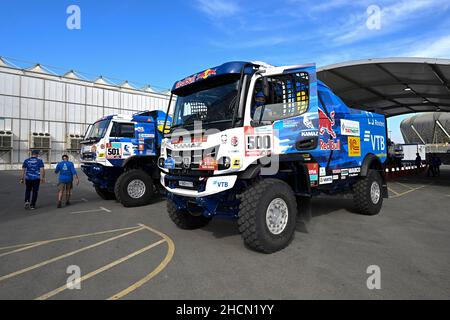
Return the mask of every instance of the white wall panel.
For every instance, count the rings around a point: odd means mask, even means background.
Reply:
[[[25,76],[22,76],[21,91],[21,95],[25,97],[43,99],[44,95],[44,80]]]
[[[85,95],[86,97],[85,90],[86,90],[84,86],[71,84],[67,84],[67,101],[73,103],[80,103],[84,104],[85,102]]]
[[[49,133],[48,126],[46,122],[42,121],[32,121],[34,120],[30,121],[30,132],[45,133]]]
[[[103,106],[103,89],[93,88],[88,87],[87,90],[87,104],[90,105],[99,106]]]
[[[13,119],[12,122],[12,127],[11,129],[14,136],[13,139],[16,140],[16,139],[19,140],[20,138],[20,120],[16,119]]]
[[[104,102],[104,106],[114,107],[119,108],[120,106],[120,94],[121,93],[110,90],[104,90],[104,95],[105,99]]]
[[[89,107],[89,111],[87,113],[87,123],[90,124],[94,122],[103,117],[103,108],[101,107]]]
[[[20,117],[26,119],[31,119],[44,120],[44,101],[42,100],[31,99],[27,98],[23,98],[21,102],[21,110]]]
[[[20,140],[28,140],[30,136],[30,120],[20,120]]]
[[[0,94],[0,116],[3,117],[17,117],[17,119],[20,115],[19,108],[19,103],[20,99],[17,97],[5,96],[1,96]]]
[[[72,104],[68,104],[67,107],[67,114],[66,121],[71,122],[84,123],[85,121],[85,113],[86,107],[82,105]],[[92,108],[96,108],[94,107],[89,107],[89,111]],[[90,112],[91,111],[86,112],[89,114]]]
[[[8,74],[4,73],[0,73],[0,94],[10,95],[14,95],[19,96],[20,94],[20,76],[16,75]]]
[[[49,122],[49,132],[53,141],[65,142],[66,138],[65,129],[65,123],[51,122]]]
[[[45,99],[47,100],[60,101],[64,101],[65,99],[65,84],[61,82],[46,80],[45,83]]]
[[[65,121],[65,104],[61,102],[45,101],[44,108],[45,112],[45,120],[52,121]]]

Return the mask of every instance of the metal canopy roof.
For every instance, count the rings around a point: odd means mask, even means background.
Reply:
[[[372,59],[339,63],[318,68],[318,78],[324,82],[350,107],[383,113],[388,117],[409,113],[435,111],[450,112],[450,59],[404,58],[388,58],[384,59]]]

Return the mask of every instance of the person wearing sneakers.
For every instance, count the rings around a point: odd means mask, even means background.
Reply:
[[[33,210],[35,209],[38,196],[39,187],[41,182],[44,183],[45,179],[45,172],[44,165],[43,161],[39,157],[39,150],[33,150],[30,158],[26,159],[23,163],[22,168],[22,176],[20,182],[25,183],[26,187],[25,196],[25,209],[29,209]]]
[[[58,199],[57,208],[62,208],[62,199],[65,191],[66,197],[66,206],[70,204],[70,199],[72,191],[73,185],[73,178],[75,175],[77,187],[79,184],[79,179],[73,163],[69,161],[69,157],[66,155],[62,155],[62,161],[57,164],[55,171],[56,174],[59,174],[58,193]]]

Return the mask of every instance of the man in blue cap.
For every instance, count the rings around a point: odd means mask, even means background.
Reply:
[[[36,207],[36,201],[37,201],[40,184],[41,182],[44,183],[45,179],[45,172],[44,165],[43,161],[39,157],[39,150],[33,150],[31,153],[31,157],[27,159],[23,162],[22,169],[22,176],[20,182],[23,183],[25,182],[26,187],[25,196],[25,209],[29,209],[34,210]],[[31,203],[29,202],[31,197]]]
[[[68,155],[62,155],[62,161],[58,163],[55,169],[55,173],[59,174],[58,193],[58,199],[57,208],[62,208],[62,203],[63,193],[66,192],[66,206],[70,204],[70,199],[73,187],[73,177],[75,176],[77,186],[79,183],[79,179],[76,171],[73,162],[69,161]]]

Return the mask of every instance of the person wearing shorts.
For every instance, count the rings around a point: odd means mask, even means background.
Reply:
[[[62,208],[62,200],[65,192],[66,198],[66,206],[70,204],[70,199],[73,187],[73,177],[75,176],[77,186],[79,183],[79,179],[73,163],[69,161],[69,157],[66,155],[62,155],[62,161],[57,164],[55,171],[56,174],[59,174],[58,191],[58,199],[57,208]]]

